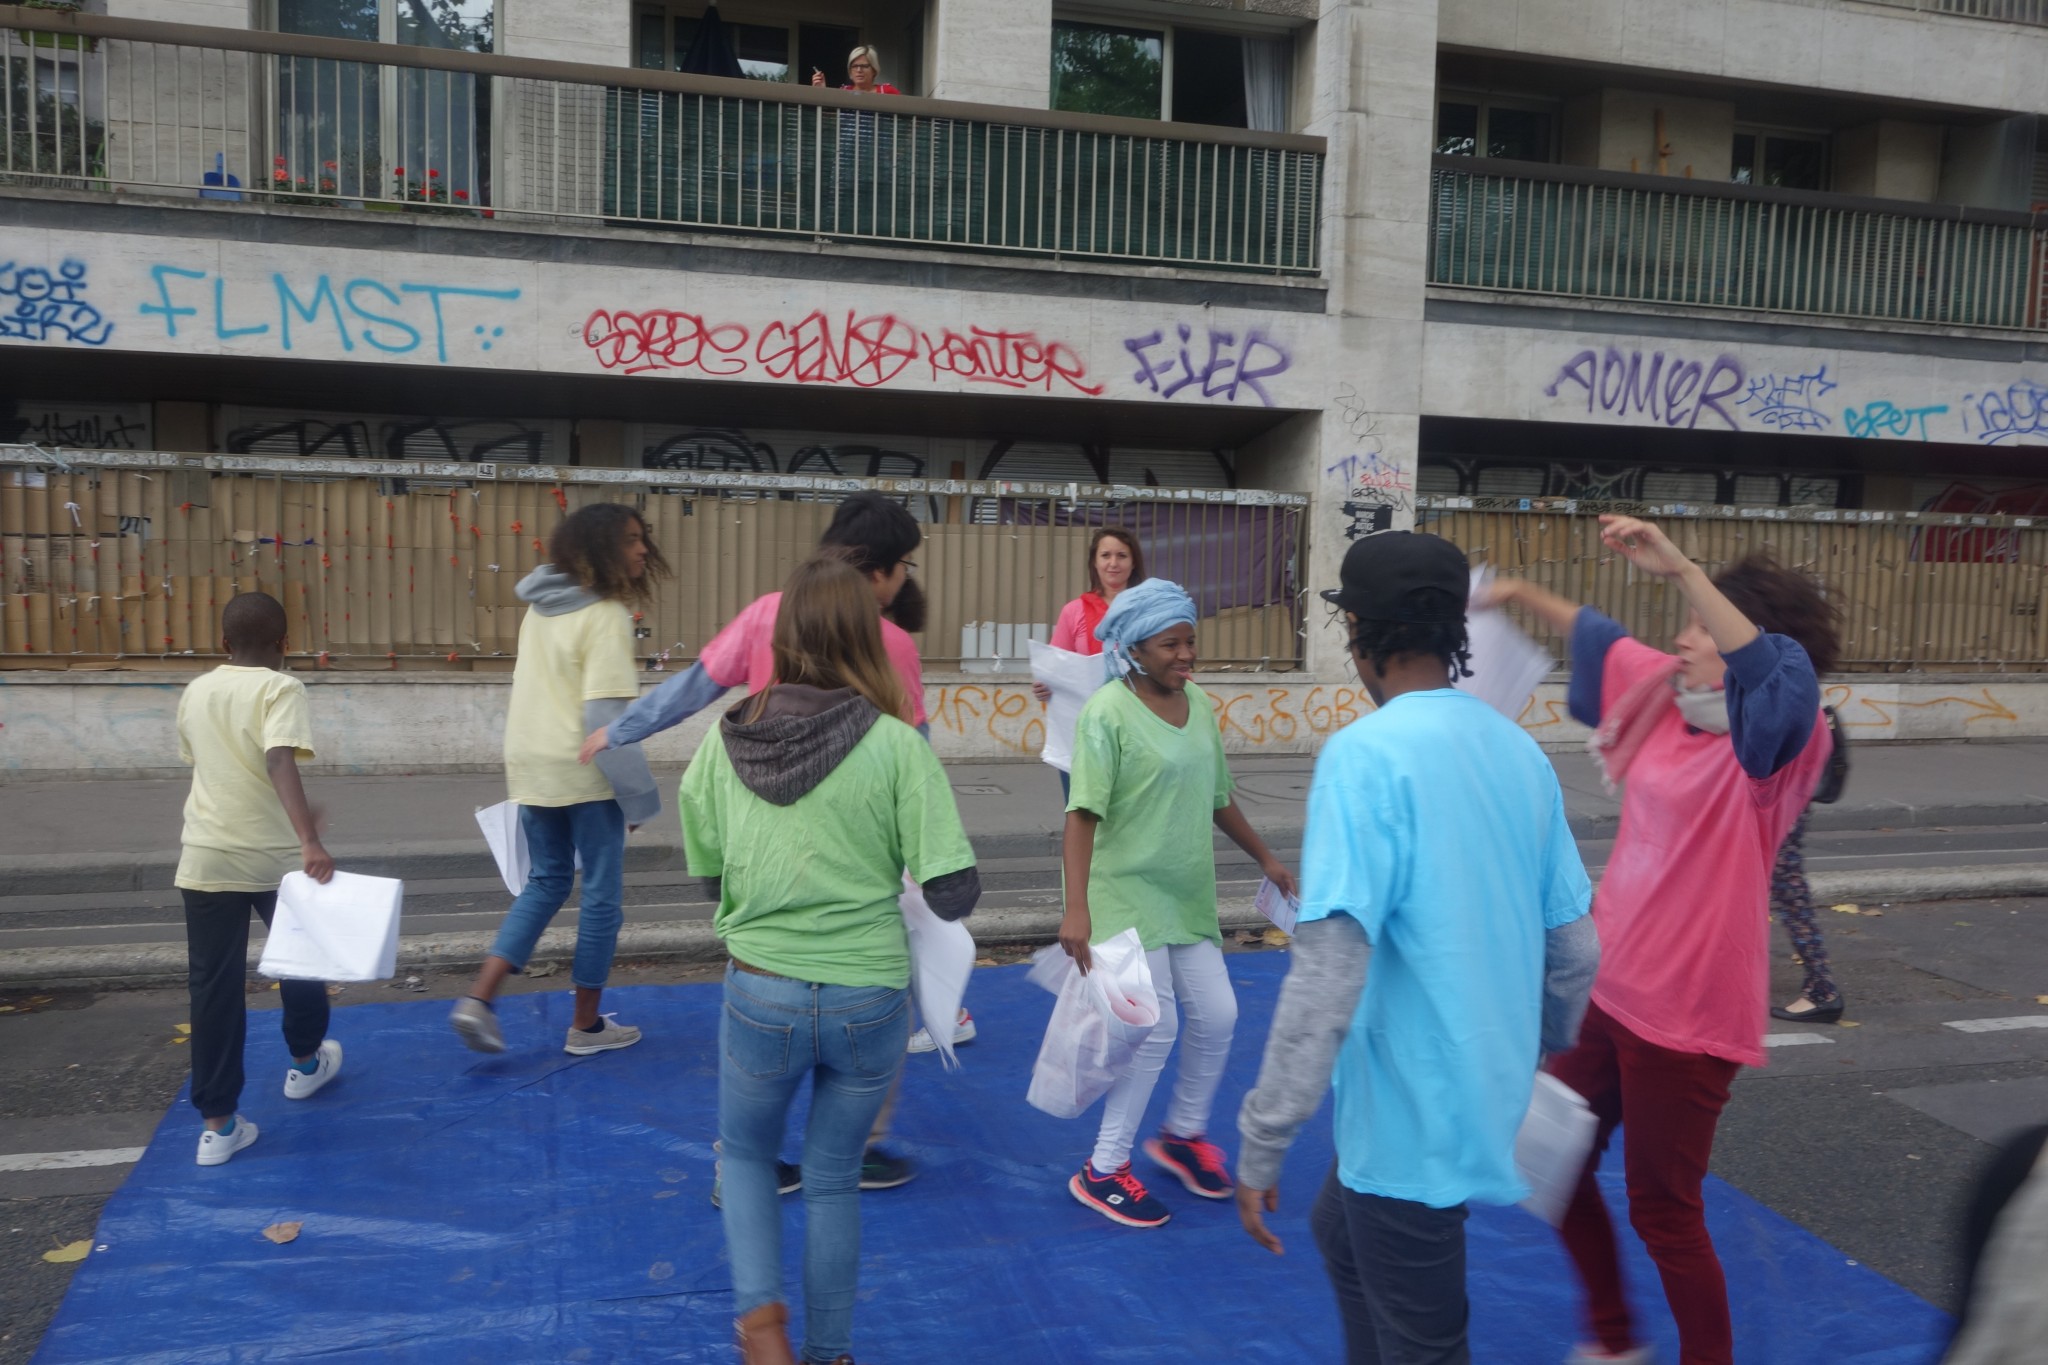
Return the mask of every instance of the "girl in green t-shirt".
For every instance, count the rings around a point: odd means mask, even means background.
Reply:
[[[1076,1200],[1129,1227],[1157,1227],[1171,1216],[1130,1170],[1129,1156],[1139,1124],[1184,1019],[1186,1039],[1165,1124],[1145,1152],[1199,1197],[1227,1200],[1233,1192],[1223,1152],[1204,1137],[1234,1032],[1237,1008],[1221,952],[1212,829],[1221,829],[1291,896],[1295,881],[1236,807],[1213,707],[1191,679],[1196,657],[1195,604],[1177,584],[1154,578],[1120,593],[1094,632],[1103,645],[1112,681],[1091,698],[1078,718],[1063,847],[1066,906],[1058,940],[1084,973],[1091,967],[1089,946],[1134,927],[1145,947],[1161,1010],[1160,1022],[1138,1051],[1131,1069],[1109,1092],[1093,1156],[1068,1183]]]

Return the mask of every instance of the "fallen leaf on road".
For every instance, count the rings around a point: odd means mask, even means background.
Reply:
[[[976,958],[974,964],[975,966],[982,967],[990,967],[999,965],[995,958]]]
[[[1839,903],[1831,907],[1835,913],[1856,914],[1860,913],[1860,907],[1853,903]]]
[[[2048,1005],[2048,995],[2036,995],[2036,1003],[2042,1005]]]
[[[90,1242],[86,1240],[76,1240],[56,1249],[42,1253],[42,1259],[47,1262],[57,1264],[66,1264],[79,1262],[86,1258],[91,1248]]]
[[[1860,1027],[1860,1021],[1844,1020],[1839,1020],[1836,1027],[1845,1028],[1851,1028]]]
[[[283,1245],[297,1239],[303,1226],[301,1222],[293,1221],[274,1224],[263,1229],[262,1235],[273,1243]]]
[[[189,1035],[192,1030],[192,1025],[188,1022],[177,1024],[173,1026],[175,1032],[182,1035]]]
[[[1959,920],[1954,922],[1957,927],[1973,927],[1973,923],[1969,921],[1964,921]]]
[[[1290,935],[1275,927],[1266,929],[1261,936],[1261,941],[1268,946],[1275,947],[1285,947],[1291,942]]]
[[[532,978],[539,978],[554,975],[559,969],[557,963],[547,962],[528,966],[524,974]]]

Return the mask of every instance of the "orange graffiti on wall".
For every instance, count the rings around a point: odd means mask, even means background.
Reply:
[[[1002,685],[958,684],[939,688],[934,704],[927,709],[931,723],[965,737],[974,733],[973,726],[1002,747],[1021,754],[1037,754],[1044,746],[1044,725],[1041,707],[1028,688]]]
[[[1951,704],[1964,708],[1967,713],[1961,722],[1966,726],[1985,720],[2018,721],[2020,717],[1996,698],[1988,687],[1980,689],[1977,697],[1945,696],[1919,700],[1882,700],[1863,695],[1850,684],[1831,684],[1824,689],[1824,703],[1837,709],[1843,728],[1890,728],[1897,724],[1896,709],[1916,710]],[[1863,718],[1850,709],[1855,705],[1875,714],[1876,719]]]

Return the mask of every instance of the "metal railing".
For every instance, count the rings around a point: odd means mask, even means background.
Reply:
[[[2034,329],[2048,325],[2048,216],[1906,203],[1544,165],[1438,156],[1432,171],[1430,283],[1496,290],[1919,323]]]
[[[1920,11],[2002,22],[2042,26],[2048,26],[2048,0],[1870,0],[1875,3]]]
[[[7,127],[0,184],[175,191],[235,202],[594,222],[1308,275],[1318,272],[1324,142],[1319,138],[836,91],[361,42],[72,15],[0,5],[1,118]]]
[[[1681,549],[1713,571],[1757,550],[1818,576],[1841,612],[1842,668],[1851,671],[2037,671],[2048,667],[2044,604],[2048,604],[2048,519],[1983,515],[1591,502],[1556,499],[1419,497],[1418,526],[1444,536],[1495,569],[1540,583],[1570,600],[1594,604],[1646,641],[1665,647],[1686,622],[1688,607],[1674,586],[1639,573],[1599,543],[1598,512],[1655,516]],[[1524,623],[1561,659],[1570,657],[1565,642],[1532,617]]]
[[[640,622],[642,658],[683,665],[746,604],[781,585],[848,491],[873,487],[900,497],[926,525],[917,559],[930,613],[920,643],[929,667],[1023,672],[1030,639],[1046,639],[1062,605],[1085,590],[1086,545],[1096,525],[1121,524],[1140,538],[1152,571],[1184,583],[1199,604],[1203,667],[1283,671],[1301,666],[1301,586],[1307,498],[1294,494],[985,481],[870,480],[713,472],[65,450],[0,445],[0,655],[16,665],[215,654],[220,608],[235,591],[266,590],[287,606],[292,651],[343,667],[457,666],[514,656],[523,609],[512,587],[543,558],[548,536],[565,513],[592,501],[620,501],[639,508],[675,573]]]

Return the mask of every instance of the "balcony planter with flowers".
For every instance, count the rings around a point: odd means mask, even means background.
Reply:
[[[338,203],[339,186],[337,162],[325,161],[317,178],[309,178],[292,171],[285,156],[274,157],[269,198],[271,202],[310,205]]]
[[[428,168],[421,174],[409,175],[405,167],[396,167],[393,172],[394,194],[406,212],[447,215],[476,216],[476,210],[470,202],[470,192],[465,189],[450,190],[438,169]]]

